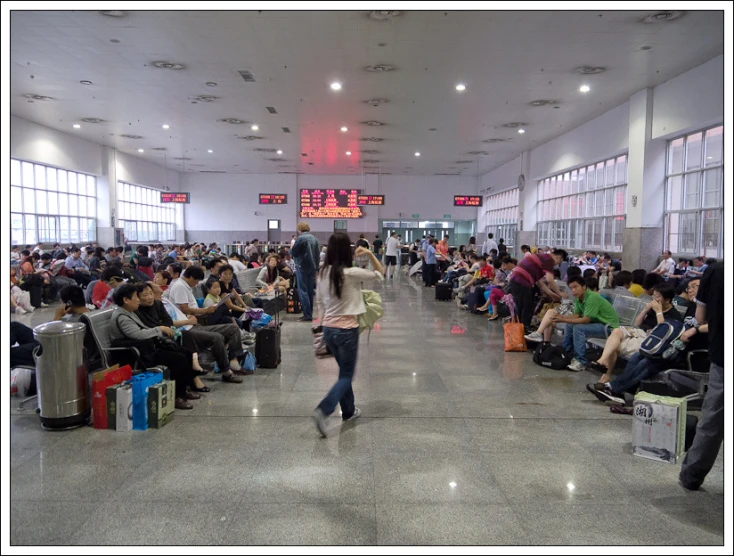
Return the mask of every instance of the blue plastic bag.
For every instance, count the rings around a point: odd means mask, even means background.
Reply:
[[[257,330],[261,329],[265,327],[269,324],[272,318],[269,314],[263,314],[260,318],[251,322],[251,330]]]
[[[247,351],[243,359],[242,368],[247,371],[256,371],[257,362],[255,356],[251,352]]]
[[[147,410],[148,392],[149,387],[162,381],[163,379],[163,373],[159,372],[143,372],[133,376],[129,382],[132,384],[133,402],[133,430],[148,430],[148,414]]]

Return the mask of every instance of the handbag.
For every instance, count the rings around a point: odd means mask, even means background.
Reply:
[[[545,303],[538,314],[538,317],[542,320],[548,311],[552,309],[557,309],[560,305],[560,303],[552,302],[548,302],[550,303]]]
[[[512,317],[511,320],[504,324],[504,334],[505,352],[527,352],[527,345],[524,336],[524,325],[520,322],[518,317]]]
[[[323,326],[317,326],[312,328],[313,340],[314,353],[317,358],[324,358],[333,357],[333,355],[329,349],[325,341],[323,334]]]

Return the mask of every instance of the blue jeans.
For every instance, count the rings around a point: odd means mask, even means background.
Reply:
[[[666,366],[666,362],[653,360],[642,357],[641,353],[636,353],[629,359],[624,371],[620,375],[610,382],[611,389],[614,393],[621,394],[634,389],[644,380],[648,379],[659,373]]]
[[[323,337],[329,349],[334,355],[339,367],[339,378],[324,399],[319,403],[318,408],[327,416],[334,412],[336,405],[340,404],[342,412],[342,418],[346,420],[354,414],[355,409],[352,382],[356,366],[359,338],[359,328],[343,329],[323,327]]]
[[[299,268],[297,268],[297,283],[300,301],[302,306],[303,316],[304,319],[313,319],[313,300],[315,292],[316,283],[315,276],[315,271],[304,272]]]
[[[583,365],[587,364],[586,353],[586,342],[587,338],[605,338],[605,325],[601,323],[589,323],[591,324],[579,325],[567,324],[564,334],[563,346],[566,352],[573,352],[576,360]]]

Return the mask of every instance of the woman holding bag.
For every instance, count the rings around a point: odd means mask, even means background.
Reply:
[[[314,411],[313,416],[317,428],[323,437],[327,437],[327,419],[334,411],[338,403],[341,407],[343,421],[348,421],[358,418],[362,412],[355,405],[352,384],[358,354],[359,328],[358,316],[366,311],[362,291],[362,282],[383,281],[383,265],[368,248],[360,247],[355,250],[354,257],[367,256],[372,264],[373,271],[352,267],[353,259],[349,236],[344,233],[334,233],[330,238],[327,249],[325,263],[319,273],[317,292],[323,310],[321,321],[324,339],[339,366],[339,379]]]

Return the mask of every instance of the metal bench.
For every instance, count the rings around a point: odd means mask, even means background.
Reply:
[[[255,268],[251,269],[247,269],[242,271],[237,271],[235,274],[240,288],[243,292],[248,291],[253,291],[257,289],[256,281],[261,269]]]

